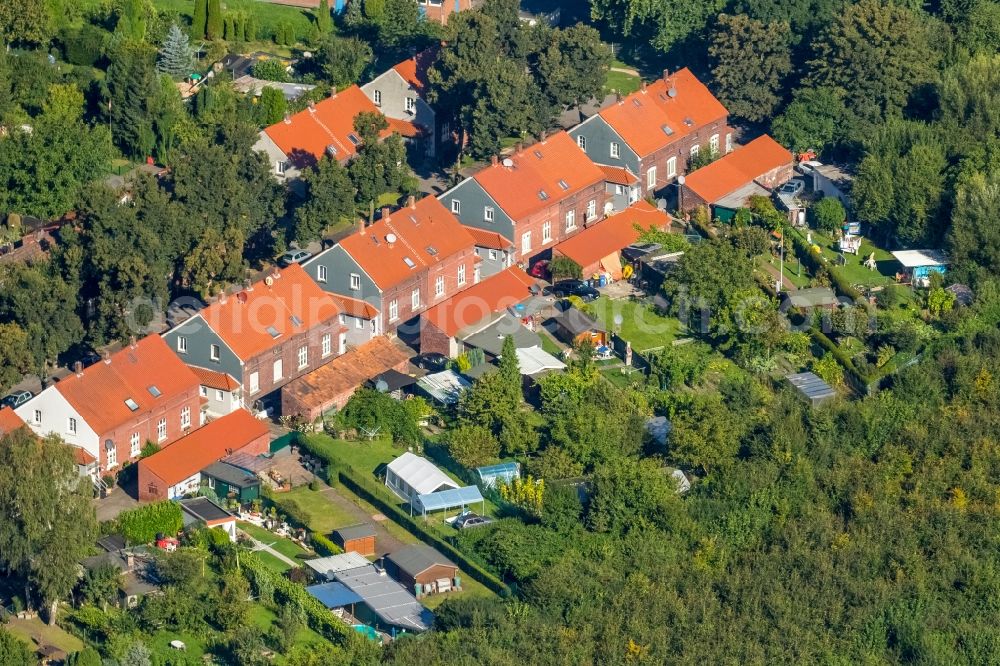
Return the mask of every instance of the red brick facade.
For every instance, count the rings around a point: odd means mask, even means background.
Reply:
[[[726,115],[713,122],[705,125],[688,135],[671,144],[640,158],[640,187],[644,196],[651,196],[653,192],[673,183],[677,175],[689,173],[688,165],[691,159],[691,150],[695,145],[701,150],[709,150],[713,135],[718,137],[718,150],[721,154],[726,152],[726,136],[732,142],[732,128],[728,126]],[[648,171],[652,166],[656,166],[656,185],[651,191],[648,185]],[[676,158],[676,175],[670,175],[669,163],[671,157]]]
[[[416,273],[408,279],[383,291],[381,309],[385,323],[386,333],[395,330],[400,324],[409,320],[436,304],[462,291],[475,283],[475,266],[478,259],[475,250],[475,246],[471,244],[443,259],[439,263]],[[437,295],[435,291],[438,277],[443,277],[443,294]],[[462,284],[457,283],[459,267],[465,265],[465,278]],[[420,296],[418,307],[413,308],[413,292],[419,288]],[[397,302],[394,309],[392,305],[393,301]]]
[[[513,240],[515,248],[514,261],[525,265],[529,259],[582,231],[588,223],[588,204],[593,201],[593,215],[588,224],[594,224],[602,214],[607,195],[605,184],[603,180],[594,183],[567,197],[535,213],[514,221],[515,236]],[[523,237],[526,232],[531,232],[531,246],[527,253],[523,253]],[[567,229],[567,215],[572,211],[574,215],[572,228]],[[545,224],[549,222],[549,240],[545,240]]]
[[[188,389],[152,411],[141,414],[133,421],[124,423],[109,431],[99,434],[100,470],[107,470],[108,459],[106,445],[109,440],[113,442],[116,454],[117,469],[127,461],[135,461],[146,442],[153,442],[161,448],[165,448],[201,426],[201,407],[200,386],[196,383]],[[158,425],[161,419],[166,420],[166,439],[160,440],[158,434]],[[132,443],[134,434],[138,434],[138,451],[133,451]],[[182,416],[186,410],[189,418],[187,427],[182,427]]]
[[[343,329],[340,323],[339,314],[328,318],[312,328],[281,342],[246,361],[244,372],[244,385],[250,397],[265,395],[283,386],[293,380],[327,363],[338,355],[340,334]],[[327,356],[322,355],[323,337],[330,334],[330,352]],[[299,352],[303,347],[307,348],[305,367],[299,367]],[[252,383],[250,376],[256,371],[259,389],[250,393]],[[275,378],[275,362],[281,359],[281,378]]]

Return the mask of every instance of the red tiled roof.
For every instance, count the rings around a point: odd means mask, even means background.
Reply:
[[[640,200],[625,210],[584,230],[567,240],[555,246],[553,250],[573,260],[585,269],[603,258],[636,242],[642,232],[635,228],[647,229],[651,227],[666,228],[669,224],[669,217],[644,200]]]
[[[171,401],[184,392],[197,389],[198,380],[194,373],[178,358],[159,335],[150,335],[112,355],[105,361],[100,361],[82,370],[80,374],[70,374],[55,384],[55,388],[99,436],[135,418],[136,413],[148,412],[157,406]],[[133,411],[126,404],[126,400],[132,400],[139,407]],[[152,395],[154,387],[159,396]]]
[[[469,233],[435,196],[427,196],[411,206],[406,206],[381,219],[365,229],[341,240],[340,245],[361,267],[382,290],[389,289],[410,277],[413,273],[436,265],[457,252],[474,247],[473,238]],[[407,259],[414,265],[408,266]]]
[[[421,95],[427,86],[427,70],[435,61],[437,54],[437,50],[432,48],[424,50],[413,57],[395,65],[393,69]]]
[[[203,426],[138,463],[171,486],[185,480],[209,465],[234,452],[238,451],[262,436],[267,436],[269,432],[267,424],[255,418],[247,410],[240,409]]]
[[[407,362],[410,355],[384,336],[379,336],[358,347],[350,350],[321,367],[289,383],[281,390],[295,397],[300,405],[310,409],[324,409],[343,397],[345,393],[362,385],[365,381]]]
[[[486,279],[426,311],[423,315],[423,320],[434,325],[448,335],[453,337],[464,327],[477,323],[488,316],[523,302],[531,296],[531,288],[537,282],[519,267],[511,267]]]
[[[193,366],[189,366],[197,377],[201,386],[231,392],[239,388],[240,384],[230,374]]]
[[[391,118],[387,118],[389,125],[388,133],[397,133],[404,137],[411,138],[423,136],[425,132],[422,126],[405,120]]]
[[[96,462],[96,458],[84,449],[80,447],[73,446],[74,451],[73,451],[75,463],[79,466],[85,466],[90,465]]]
[[[703,126],[728,115],[727,110],[697,78],[685,67],[670,76],[667,82],[661,79],[647,85],[645,89],[631,94],[619,102],[600,111],[599,114],[641,158],[681,138]],[[673,98],[668,94],[672,86],[676,93]]]
[[[293,264],[252,285],[251,289],[228,295],[225,300],[218,299],[198,314],[223,340],[239,358],[245,361],[270,348],[282,344],[291,336],[314,327],[339,315],[339,309],[334,299],[314,282],[300,265]],[[278,336],[273,335],[269,328]]]
[[[467,231],[472,235],[476,246],[501,250],[505,250],[513,247],[513,242],[508,239],[498,232],[490,231],[473,227],[466,227]]]
[[[0,408],[0,436],[7,434],[25,425],[21,418],[9,407]]]
[[[378,309],[366,301],[336,294],[331,294],[344,314],[358,318],[370,320],[375,319],[378,315]]]
[[[357,146],[349,137],[356,136],[353,125],[354,117],[363,112],[379,113],[377,109],[356,84],[346,89],[288,118],[263,129],[268,137],[295,163],[300,166],[308,165],[328,154],[328,147],[333,147],[337,153],[333,157],[342,162],[356,154]],[[391,126],[382,132],[383,138],[398,130]]]
[[[711,203],[717,200],[762,176],[772,170],[791,163],[793,159],[792,154],[768,135],[762,135],[744,146],[687,175],[685,186],[705,201]]]
[[[518,220],[574,194],[583,189],[604,180],[604,174],[565,131],[558,131],[546,139],[509,156],[503,161],[512,160],[513,166],[507,167],[501,163],[487,167],[475,174],[474,178],[511,218]]]
[[[636,184],[640,181],[637,176],[631,173],[628,169],[621,167],[598,165],[604,174],[605,181],[615,184],[627,186]]]

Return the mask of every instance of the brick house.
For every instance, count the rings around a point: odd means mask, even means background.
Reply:
[[[514,243],[514,261],[526,265],[533,258],[600,219],[606,198],[606,186],[604,174],[564,131],[559,131],[526,148],[522,147],[503,159],[494,158],[492,164],[438,197],[464,225],[498,233]]]
[[[243,403],[248,404],[272,393],[290,381],[329,362],[346,348],[346,328],[341,322],[341,312],[335,300],[312,281],[301,266],[293,265],[279,271],[275,270],[263,279],[234,294],[224,294],[190,319],[163,334],[168,345],[185,364],[229,375],[240,383]]]
[[[239,409],[230,414],[215,420],[149,457],[140,460],[138,464],[138,494],[140,501],[172,500],[197,492],[201,482],[201,470],[229,455],[240,452],[255,456],[269,452],[270,434],[267,422],[256,419],[245,409]]]
[[[356,155],[360,140],[354,129],[354,118],[362,112],[380,113],[378,109],[356,84],[317,103],[310,103],[306,109],[263,129],[253,149],[266,155],[276,177],[280,180],[295,180],[302,170],[315,164],[325,155],[344,164]],[[389,127],[380,134],[382,139],[396,132],[405,138],[414,138],[421,132],[412,122],[388,117]]]
[[[360,88],[377,109],[388,118],[410,123],[419,128],[419,140],[425,153],[429,156],[434,156],[436,151],[437,124],[436,113],[426,100],[424,94],[428,85],[426,74],[429,66],[433,63],[437,53],[435,49],[427,49],[385,71],[367,84]]]
[[[165,448],[202,424],[199,378],[172,353],[163,339],[154,334],[128,345],[85,369],[78,365],[74,372],[15,410],[16,414],[39,435],[58,434],[67,444],[78,447],[97,461],[99,472],[113,472],[126,462],[136,460],[147,441]]]
[[[794,156],[768,135],[762,135],[745,145],[688,175],[683,186],[681,206],[686,211],[702,206],[712,207],[712,217],[727,218],[745,206],[750,196],[756,195],[770,197],[771,191],[789,180],[793,175]]]
[[[595,163],[623,168],[638,177],[643,196],[651,195],[674,181],[676,176],[686,173],[689,160],[701,151],[728,152],[732,150],[732,131],[728,124],[728,111],[688,69],[684,68],[649,84],[643,83],[641,89],[607,107],[570,130],[570,135]]]
[[[384,209],[380,220],[339,241],[336,245],[319,254],[304,265],[310,276],[326,291],[366,302],[378,311],[373,332],[375,336],[389,332],[429,308],[478,282],[477,260],[473,238],[450,212],[434,197],[426,197],[416,202],[412,197],[405,207],[391,213]]]
[[[428,21],[445,25],[448,19],[451,14],[475,8],[481,4],[482,0],[416,0],[421,13]]]

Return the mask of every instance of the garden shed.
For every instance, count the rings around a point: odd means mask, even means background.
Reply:
[[[364,556],[376,555],[376,534],[373,524],[361,524],[334,530],[333,535],[333,541],[346,552],[355,552]]]
[[[257,476],[244,469],[223,461],[218,461],[201,470],[201,476],[202,484],[212,489],[219,498],[232,498],[237,500],[243,505],[259,498],[261,481]]]
[[[449,405],[457,403],[462,393],[467,389],[471,387],[471,383],[453,370],[447,370],[437,373],[426,375],[418,380],[417,385],[420,390],[433,400],[442,404]]]
[[[813,407],[820,405],[836,396],[836,391],[828,384],[813,372],[806,372],[788,375],[786,378]]]
[[[418,598],[423,595],[449,591],[460,586],[457,565],[433,548],[423,544],[405,546],[385,557],[385,569],[389,574],[403,585],[413,590]]]
[[[497,482],[508,484],[514,479],[520,478],[520,464],[515,461],[510,461],[476,468],[476,472],[481,484],[487,488],[494,487]]]
[[[903,265],[905,277],[915,286],[927,286],[932,273],[944,274],[946,269],[947,261],[943,253],[938,250],[905,250],[892,252],[893,257]]]

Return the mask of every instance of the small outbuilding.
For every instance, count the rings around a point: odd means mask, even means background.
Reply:
[[[497,464],[480,467],[476,468],[476,473],[481,484],[486,488],[494,487],[497,483],[508,484],[515,479],[520,478],[520,464],[515,461],[510,461]]]
[[[806,372],[788,375],[786,378],[810,404],[814,407],[818,406],[836,397],[837,393],[833,388],[813,372]]]
[[[422,544],[417,544],[404,547],[386,556],[384,561],[386,571],[401,584],[414,591],[414,595],[418,598],[426,595],[451,591],[460,588],[460,580],[458,576],[458,567],[452,562],[432,547]]]
[[[357,552],[346,552],[341,554],[308,560],[303,563],[314,571],[319,577],[325,580],[332,580],[337,573],[357,568],[370,566],[371,562]]]
[[[945,274],[947,263],[945,255],[940,250],[904,250],[892,252],[893,257],[902,264],[904,271],[902,276],[904,280],[908,281],[915,286],[927,287],[932,273]]]
[[[402,499],[412,503],[421,495],[449,489],[458,489],[459,485],[427,459],[416,455],[411,452],[405,452],[387,465],[386,472],[385,485]]]
[[[227,534],[232,542],[236,542],[236,516],[206,497],[198,497],[179,501],[183,514],[183,523],[186,528],[192,526],[204,526],[210,528],[220,528]]]
[[[212,464],[201,471],[201,484],[213,490],[220,499],[225,498],[235,499],[242,504],[248,503],[260,497],[260,490],[261,480],[255,475],[246,470],[224,461],[220,461]]]
[[[376,533],[373,525],[368,523],[335,529],[333,533],[333,542],[346,552],[354,552],[364,556],[371,556],[376,554]]]
[[[809,309],[814,308],[833,308],[839,304],[839,300],[835,292],[829,287],[812,287],[783,292],[783,305],[782,309],[793,308]]]
[[[447,370],[437,373],[426,375],[417,381],[418,388],[428,397],[436,402],[446,405],[456,404],[464,391],[471,387],[471,383],[453,370]]]
[[[461,488],[447,489],[425,494],[418,495],[416,499],[410,503],[412,513],[414,509],[419,510],[426,519],[427,512],[442,511],[457,508],[467,509],[472,504],[486,504],[478,486],[467,486]]]
[[[607,344],[608,337],[607,332],[597,321],[576,308],[570,307],[551,318],[555,329],[555,334],[562,340],[568,344],[575,346],[585,342],[590,342],[595,348]]]

